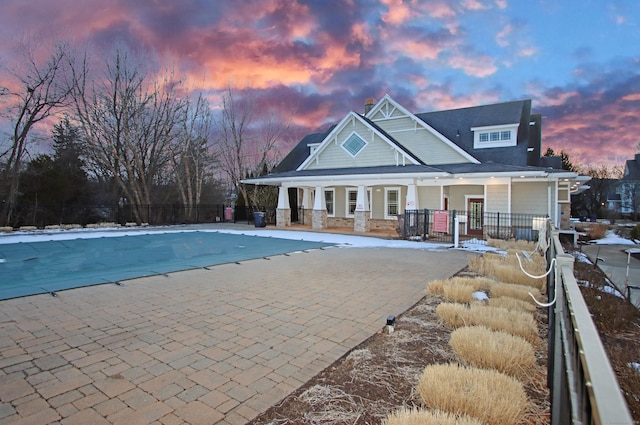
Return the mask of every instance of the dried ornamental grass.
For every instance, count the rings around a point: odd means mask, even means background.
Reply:
[[[436,410],[414,409],[404,408],[388,415],[385,421],[383,421],[383,425],[485,425],[480,421],[466,415],[457,415]]]
[[[528,252],[532,252],[537,248],[537,243],[535,242],[523,240],[507,240],[487,238],[487,242],[488,246],[494,247],[504,251],[515,249],[520,251],[524,250]]]
[[[488,424],[505,425],[518,424],[523,418],[527,408],[528,400],[521,383],[514,378],[493,370],[487,370],[451,364],[434,364],[426,367],[419,380],[418,391],[427,407],[453,413],[465,414],[478,419]]]
[[[535,304],[531,296],[535,297],[537,300],[542,301],[542,295],[538,289],[523,285],[514,284],[498,282],[495,282],[490,289],[490,294],[492,298],[507,297],[516,299],[527,302],[531,304]]]
[[[461,304],[451,303],[442,303],[436,308],[436,313],[443,321],[447,325],[455,328],[463,326],[483,325],[491,329],[499,331],[503,331],[513,335],[519,336],[530,342],[535,344],[539,341],[537,325],[531,313],[509,310],[505,308],[485,306],[475,304],[468,307]]]
[[[443,293],[446,300],[451,302],[462,303],[468,303],[472,301],[475,290],[472,285],[464,284],[457,284],[450,282],[446,282],[443,286]]]
[[[505,308],[509,310],[522,311],[530,312],[534,312],[536,309],[535,304],[534,306],[530,297],[529,298],[529,302],[518,299],[512,297],[504,296],[500,296],[496,298],[489,298],[488,305],[492,307],[498,307]]]
[[[470,269],[484,276],[492,278],[504,282],[526,285],[536,288],[542,288],[546,279],[534,279],[524,274],[520,268],[518,260],[516,256],[517,251],[511,250],[505,255],[487,253],[481,256],[470,257],[468,263]],[[530,274],[537,276],[543,275],[546,271],[546,263],[544,257],[537,255],[531,256],[532,261],[522,260],[522,256],[519,252],[524,269]]]
[[[468,285],[472,286],[474,291],[487,291],[495,281],[494,280],[482,277],[454,277],[444,280],[435,280],[428,283],[427,288],[428,292],[433,295],[444,295],[444,287],[450,285]]]
[[[485,369],[492,369],[520,379],[526,378],[528,370],[536,364],[535,352],[531,344],[522,338],[500,331],[494,331],[483,326],[460,327],[451,334],[450,345],[463,363]]]

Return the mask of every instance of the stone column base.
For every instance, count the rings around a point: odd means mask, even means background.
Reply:
[[[313,210],[312,213],[312,229],[316,229],[318,230],[327,228],[327,211],[325,210]]]
[[[277,209],[276,212],[276,227],[286,227],[291,226],[291,210],[287,208],[288,209]]]
[[[370,232],[370,211],[354,211],[354,232]]]

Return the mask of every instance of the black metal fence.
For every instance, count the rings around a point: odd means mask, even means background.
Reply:
[[[538,229],[548,219],[546,215],[521,214],[493,212],[486,212],[451,210],[405,210],[404,215],[399,215],[400,226],[403,230],[404,239],[418,238],[437,242],[450,243],[454,242],[456,222],[458,226],[459,241],[474,239],[482,242],[488,238],[509,240],[507,239],[537,240]]]
[[[166,225],[208,223],[235,222],[242,222],[253,223],[253,212],[265,212],[265,223],[271,225],[276,223],[276,210],[275,206],[242,207],[220,204],[190,206],[182,204],[173,204],[159,205],[150,204],[140,206],[128,205],[120,206],[98,205],[88,205],[71,208],[58,206],[41,206],[36,209],[30,209],[29,215],[18,215],[19,219],[15,226],[34,226],[42,228],[49,225],[77,224],[84,225],[103,222],[111,222],[123,225],[127,223],[147,223],[151,225]]]

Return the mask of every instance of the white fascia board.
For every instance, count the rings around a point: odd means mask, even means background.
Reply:
[[[391,102],[396,108],[409,117],[416,123],[436,136],[440,140],[472,163],[478,164],[481,162],[465,151],[432,127],[409,111],[404,107],[394,100],[387,94],[369,111],[369,113],[365,116],[368,118],[376,113],[382,106],[385,100]]]
[[[470,128],[471,131],[480,131],[497,130],[511,128],[515,127],[519,127],[519,123],[515,123],[511,124],[493,125],[488,126],[474,127]]]
[[[304,170],[307,165],[316,157],[320,154],[346,123],[351,115],[351,114],[347,114],[325,138],[318,146],[314,153],[308,156],[303,163],[295,170],[297,171]]]
[[[350,120],[354,118],[356,119],[377,135],[389,145],[393,149],[399,153],[409,161],[412,165],[419,165],[420,163],[399,147],[383,134],[376,129],[370,126],[368,122],[363,119],[360,115],[352,111],[348,114],[347,114],[328,136],[322,141],[314,153],[315,154],[309,156],[296,170],[297,171],[304,170],[309,163],[327,147],[336,136]]]

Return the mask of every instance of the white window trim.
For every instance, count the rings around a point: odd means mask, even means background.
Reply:
[[[504,125],[476,127],[470,128],[474,133],[474,149],[516,146],[517,142],[517,135],[519,124],[508,124]],[[502,133],[504,131],[510,131],[511,138],[507,140],[487,141],[480,141],[480,134],[484,134],[494,132]]]
[[[343,142],[340,145],[343,150],[352,157],[354,158],[359,154],[366,148],[369,143],[367,142],[366,138],[363,137],[355,131],[353,131],[349,136],[345,138]],[[361,140],[364,142],[364,146],[354,155],[347,149],[344,146],[344,145],[348,139],[349,140],[353,135],[355,135]]]
[[[356,200],[357,198],[357,188],[351,188],[349,187],[345,189],[345,217],[353,217],[356,215],[354,214],[349,212],[349,193],[351,192],[355,192],[356,194]],[[367,193],[369,205],[369,212],[372,212],[372,190],[371,188],[367,188]]]
[[[388,215],[388,209],[389,205],[388,198],[388,193],[391,191],[396,191],[398,192],[397,203],[397,211],[399,215],[401,212],[401,196],[402,192],[400,187],[385,187],[384,202],[384,218],[387,219],[394,219],[397,217]]]
[[[333,196],[333,213],[329,213],[328,209],[327,212],[327,216],[330,217],[335,217],[336,205],[335,188],[326,188],[324,189],[325,195],[325,205],[327,204],[326,197],[326,192],[332,192]]]

